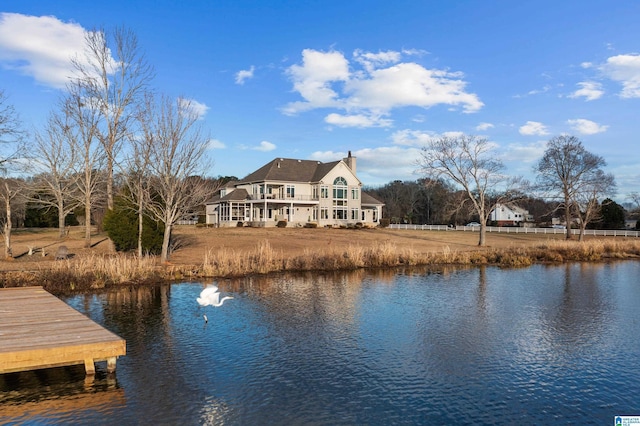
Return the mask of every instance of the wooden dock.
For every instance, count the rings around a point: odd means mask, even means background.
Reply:
[[[104,328],[40,287],[24,287],[0,289],[0,374],[5,373],[78,364],[84,364],[87,375],[95,375],[95,362],[106,361],[108,373],[115,371],[117,357],[126,354],[126,341]]]

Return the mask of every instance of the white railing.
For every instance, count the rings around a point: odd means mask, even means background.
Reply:
[[[480,226],[462,226],[450,227],[446,225],[425,225],[403,224],[392,224],[388,227],[392,229],[415,230],[459,231],[468,232],[480,232]],[[537,228],[515,227],[493,227],[489,226],[485,228],[489,232],[523,234],[565,234],[567,229],[557,228]],[[622,230],[596,230],[588,229],[584,231],[584,236],[603,236],[626,237],[640,237],[640,231]],[[579,235],[580,230],[571,228],[571,235]]]

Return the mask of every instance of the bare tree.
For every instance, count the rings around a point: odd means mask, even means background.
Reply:
[[[20,161],[25,159],[26,153],[24,142],[24,138],[26,134],[22,128],[22,123],[13,105],[9,103],[4,91],[0,89],[0,173],[5,176],[0,185],[0,197],[4,203],[6,217],[6,221],[3,228],[3,232],[5,241],[5,257],[12,257],[11,238],[11,230],[12,224],[11,211],[12,201],[22,193],[23,186],[16,185],[16,180],[7,178],[9,171],[22,169],[24,163]]]
[[[138,219],[137,255],[140,260],[143,255],[143,229],[145,210],[150,203],[151,189],[150,190],[151,176],[149,170],[150,158],[155,138],[153,132],[154,127],[146,121],[150,120],[151,111],[155,108],[153,95],[148,92],[145,96],[145,100],[138,112],[138,122],[143,123],[141,135],[133,137],[131,140],[132,151],[125,161],[123,170],[130,200],[136,207],[136,211]]]
[[[73,176],[79,203],[84,206],[85,214],[85,241],[84,246],[87,248],[91,247],[91,229],[92,211],[102,193],[104,181],[104,173],[102,172],[106,158],[105,152],[101,147],[98,140],[98,130],[99,110],[90,98],[84,98],[80,87],[71,83],[68,87],[68,95],[64,102],[64,113],[68,120],[68,125],[64,129],[64,136],[70,144],[70,149],[76,153],[76,159]]]
[[[571,225],[574,214],[578,209],[577,205],[579,198],[587,197],[595,188],[589,183],[594,181],[596,176],[606,164],[603,158],[587,151],[580,140],[574,136],[562,135],[552,138],[548,143],[544,155],[535,167],[537,174],[537,185],[546,198],[552,198],[560,201],[565,213],[566,231],[566,239],[571,239]]]
[[[20,159],[24,158],[26,152],[24,142],[26,134],[22,127],[22,123],[12,104],[10,104],[4,90],[0,90],[0,169],[5,171],[16,164]]]
[[[206,168],[205,155],[209,138],[203,134],[201,126],[197,122],[198,116],[189,101],[182,99],[174,101],[162,96],[157,103],[149,98],[142,122],[145,143],[149,144],[149,161],[148,166],[151,176],[147,208],[155,218],[161,221],[165,227],[161,256],[161,262],[166,262],[169,257],[169,246],[173,225],[183,216],[204,203],[210,194],[206,180],[199,178]]]
[[[13,258],[12,244],[11,240],[13,223],[12,210],[13,205],[17,200],[22,198],[25,188],[24,182],[14,178],[2,178],[0,181],[0,199],[3,204],[5,216],[5,222],[2,228],[2,232],[4,237],[5,249],[5,258]]]
[[[44,133],[36,132],[33,149],[35,166],[43,172],[34,178],[34,182],[29,200],[34,202],[43,208],[55,208],[58,213],[58,226],[60,239],[65,236],[65,219],[78,205],[76,193],[77,183],[74,179],[74,167],[77,163],[78,152],[69,138],[72,125],[68,112],[64,108],[59,111],[52,112],[47,123]]]
[[[600,170],[596,170],[594,173],[590,174],[589,178],[584,180],[581,185],[580,190],[576,192],[574,205],[575,209],[575,215],[579,220],[580,231],[579,236],[579,241],[583,241],[585,230],[588,224],[601,218],[601,205],[598,200],[615,192],[616,185],[614,176],[611,174],[607,174]]]
[[[484,246],[486,242],[486,224],[495,205],[506,199],[512,199],[514,191],[523,183],[519,178],[507,179],[502,172],[504,168],[502,163],[496,156],[491,154],[493,146],[487,139],[474,136],[462,135],[454,137],[443,137],[432,141],[422,148],[421,156],[418,160],[418,164],[422,173],[430,179],[436,180],[442,177],[450,180],[465,192],[467,201],[471,203],[480,220],[479,246]]]
[[[106,157],[106,186],[107,208],[113,210],[114,178],[114,166],[124,140],[130,130],[130,126],[134,118],[135,106],[153,76],[153,69],[146,61],[139,48],[137,38],[133,31],[123,28],[117,28],[111,33],[101,30],[85,32],[85,55],[72,61],[78,74],[74,81],[82,88],[83,96],[90,99],[98,109],[100,119],[96,134],[104,150]]]

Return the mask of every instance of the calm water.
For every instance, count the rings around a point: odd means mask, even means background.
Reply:
[[[284,424],[288,425],[391,424],[613,424],[613,415],[640,415],[640,261],[599,265],[539,266],[513,270],[490,268],[403,273],[392,272],[286,276],[219,283],[223,294],[236,297],[219,308],[200,308],[195,301],[204,284],[178,284],[67,299],[68,303],[127,340],[128,354],[118,360],[116,377],[109,377],[100,363],[96,380],[85,384],[83,366],[0,375],[0,423],[69,424]],[[205,325],[202,315],[206,312],[210,322]]]

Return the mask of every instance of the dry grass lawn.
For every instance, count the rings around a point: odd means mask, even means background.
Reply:
[[[564,240],[563,235],[501,234],[487,233],[487,247],[478,248],[478,233],[457,231],[418,231],[385,229],[271,228],[198,228],[190,226],[177,226],[175,232],[177,247],[170,259],[173,265],[200,265],[209,250],[228,249],[235,252],[253,250],[262,243],[267,242],[276,255],[286,258],[309,253],[319,253],[352,246],[373,247],[390,243],[399,248],[412,250],[417,253],[451,251],[457,252],[532,246],[551,240]],[[64,238],[60,239],[56,229],[15,229],[12,234],[12,246],[14,258],[0,260],[0,271],[20,271],[41,269],[54,260],[55,253],[59,246],[65,245],[76,258],[92,254],[114,254],[113,245],[105,234],[92,235],[92,248],[84,249],[84,229],[72,227]],[[0,250],[4,252],[3,241]],[[34,254],[28,254],[31,247]],[[42,256],[43,249],[46,256]]]

